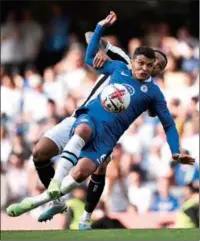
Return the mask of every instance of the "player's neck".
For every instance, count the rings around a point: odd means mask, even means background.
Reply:
[[[142,79],[137,79],[137,78],[133,76],[133,78],[143,83],[151,82],[152,80],[152,78],[150,76],[148,79],[140,80]]]

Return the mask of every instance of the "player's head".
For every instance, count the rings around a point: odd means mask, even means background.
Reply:
[[[153,77],[161,73],[165,68],[168,62],[166,55],[161,51],[157,50],[154,50],[155,55],[156,59],[155,61],[153,70],[151,76]]]
[[[154,67],[155,58],[156,59],[154,50],[152,48],[144,46],[143,46],[136,48],[133,54],[132,60],[131,61],[132,73],[135,78],[141,81],[148,79],[151,75]]]

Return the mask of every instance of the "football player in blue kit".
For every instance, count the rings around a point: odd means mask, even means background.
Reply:
[[[131,70],[123,63],[119,61],[115,61],[107,60],[103,67],[98,70],[100,73],[112,75],[108,84],[118,83],[127,85],[131,95],[131,101],[129,107],[123,112],[117,114],[106,111],[103,107],[100,100],[100,95],[88,102],[86,106],[83,106],[77,109],[75,115],[77,118],[71,130],[71,145],[63,153],[62,158],[59,162],[52,180],[47,191],[36,197],[27,198],[19,204],[15,204],[10,206],[7,211],[10,216],[17,216],[23,213],[39,206],[53,199],[59,198],[62,195],[68,193],[75,188],[88,177],[95,172],[97,168],[111,153],[113,148],[121,136],[133,121],[151,106],[159,118],[163,126],[167,136],[167,140],[174,160],[183,164],[194,164],[194,159],[188,155],[180,154],[179,147],[179,139],[175,124],[169,112],[163,95],[158,86],[153,83],[150,77],[154,66],[155,58],[155,53],[151,48],[145,47],[138,47],[134,53],[131,62]],[[107,25],[112,25],[115,20],[115,13],[111,12],[106,18],[98,23],[90,43],[87,48],[86,59],[87,64],[92,66],[94,57],[99,47],[99,41],[103,32],[103,28]],[[73,165],[74,167],[70,173],[69,173]]]

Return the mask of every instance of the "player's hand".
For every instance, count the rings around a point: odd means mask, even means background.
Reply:
[[[176,161],[178,163],[190,165],[193,165],[195,163],[195,159],[190,156],[186,154],[174,154],[172,157],[174,161]]]
[[[110,10],[110,14],[104,19],[97,24],[99,24],[103,26],[110,26],[114,24],[117,19],[117,16],[115,12],[111,11]]]
[[[96,68],[102,68],[105,62],[107,61],[108,57],[104,51],[100,49],[95,56],[94,60],[93,61],[93,67]]]

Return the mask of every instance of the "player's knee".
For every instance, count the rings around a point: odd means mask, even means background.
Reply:
[[[33,155],[33,159],[35,163],[50,161],[51,158],[47,152],[42,148],[38,145],[36,145],[33,150],[32,155]]]
[[[72,175],[77,182],[81,182],[85,180],[87,178],[94,172],[92,168],[89,166],[84,166],[84,168],[82,168],[78,166],[75,166],[77,167],[73,169],[72,174]]]
[[[73,173],[72,175],[74,179],[78,182],[82,182],[89,176],[88,172],[84,171],[84,173],[82,170],[78,170],[74,172]]]
[[[110,155],[109,157],[107,157],[105,161],[98,167],[94,174],[99,175],[105,175],[106,173],[107,168],[108,164],[111,160],[111,159]]]
[[[88,125],[84,123],[82,124],[81,124],[78,126],[76,128],[74,133],[78,135],[83,138],[85,142],[88,142],[91,136],[93,131],[91,127]]]
[[[82,182],[83,181],[87,178],[94,173],[97,167],[96,165],[91,159],[87,158],[83,158],[79,160],[76,166],[72,169],[72,173],[71,174],[74,179],[78,182]]]
[[[56,145],[53,141],[48,138],[44,137],[45,138],[41,138],[39,142],[36,145],[33,150],[33,156],[34,162],[45,162],[50,161],[51,158],[57,155],[58,155],[59,151],[58,147]]]
[[[99,175],[105,175],[106,174],[106,170],[107,168],[108,162],[105,162],[101,164],[97,169],[94,174]]]

